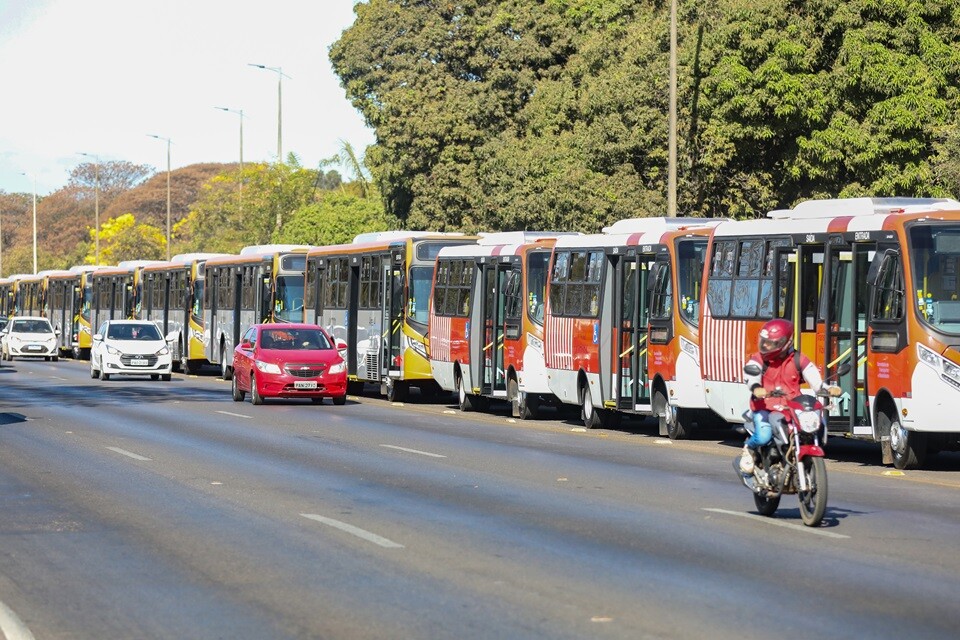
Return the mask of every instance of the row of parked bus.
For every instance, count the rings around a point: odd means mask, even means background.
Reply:
[[[391,400],[403,400],[412,386],[427,396],[441,390],[455,392],[461,410],[481,409],[494,399],[509,402],[516,418],[533,418],[544,404],[577,406],[587,427],[614,426],[624,414],[654,417],[663,435],[683,439],[695,428],[738,422],[748,402],[741,371],[762,323],[776,316],[793,320],[796,345],[830,377],[847,361],[852,365],[837,379],[844,392],[829,418],[829,433],[881,442],[884,461],[903,469],[920,466],[929,453],[960,446],[960,429],[950,409],[960,398],[960,202],[943,199],[853,199],[807,201],[757,220],[741,221],[692,218],[640,218],[620,221],[598,233],[510,232],[468,235],[406,231],[362,234],[349,244],[319,247],[279,245],[248,247],[238,255],[187,254],[168,262],[131,262],[112,267],[87,267],[0,280],[0,304],[4,315],[46,315],[61,331],[62,349],[82,358],[89,351],[91,327],[116,316],[148,319],[179,336],[173,347],[184,372],[210,362],[229,379],[233,348],[249,325],[270,320],[317,323],[345,342],[352,392],[372,382]]]

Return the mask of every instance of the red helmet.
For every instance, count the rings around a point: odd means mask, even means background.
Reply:
[[[793,334],[793,323],[784,319],[774,319],[765,323],[759,332],[758,347],[762,358],[766,361],[778,359],[788,354],[792,348]]]

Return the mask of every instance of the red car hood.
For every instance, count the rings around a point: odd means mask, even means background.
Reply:
[[[335,350],[292,350],[260,349],[257,354],[257,359],[262,361],[280,364],[291,363],[316,364],[321,363],[330,364],[334,364],[341,361],[339,353]]]

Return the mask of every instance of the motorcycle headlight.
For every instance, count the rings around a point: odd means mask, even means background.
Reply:
[[[338,374],[342,373],[346,371],[346,362],[342,361],[341,362],[333,365],[327,370],[327,374]]]
[[[821,425],[819,412],[812,411],[797,412],[797,418],[801,431],[808,433],[814,433],[819,429]]]
[[[261,372],[273,374],[281,374],[281,369],[277,364],[268,362],[256,361],[256,366]]]

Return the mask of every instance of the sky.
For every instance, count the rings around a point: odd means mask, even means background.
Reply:
[[[354,20],[353,0],[37,0],[0,0],[0,181],[0,191],[30,193],[47,194],[65,185],[74,166],[92,160],[79,154],[98,155],[101,161],[124,160],[167,171],[167,142],[149,137],[170,138],[170,165],[172,169],[200,162],[236,162],[240,154],[240,115],[217,110],[216,106],[243,112],[243,160],[247,162],[277,159],[278,72],[248,66],[252,63],[282,69],[282,145],[282,154],[297,153],[304,167],[317,167],[320,161],[339,152],[344,139],[360,153],[374,141],[374,135],[348,101],[327,57],[329,47]]]

